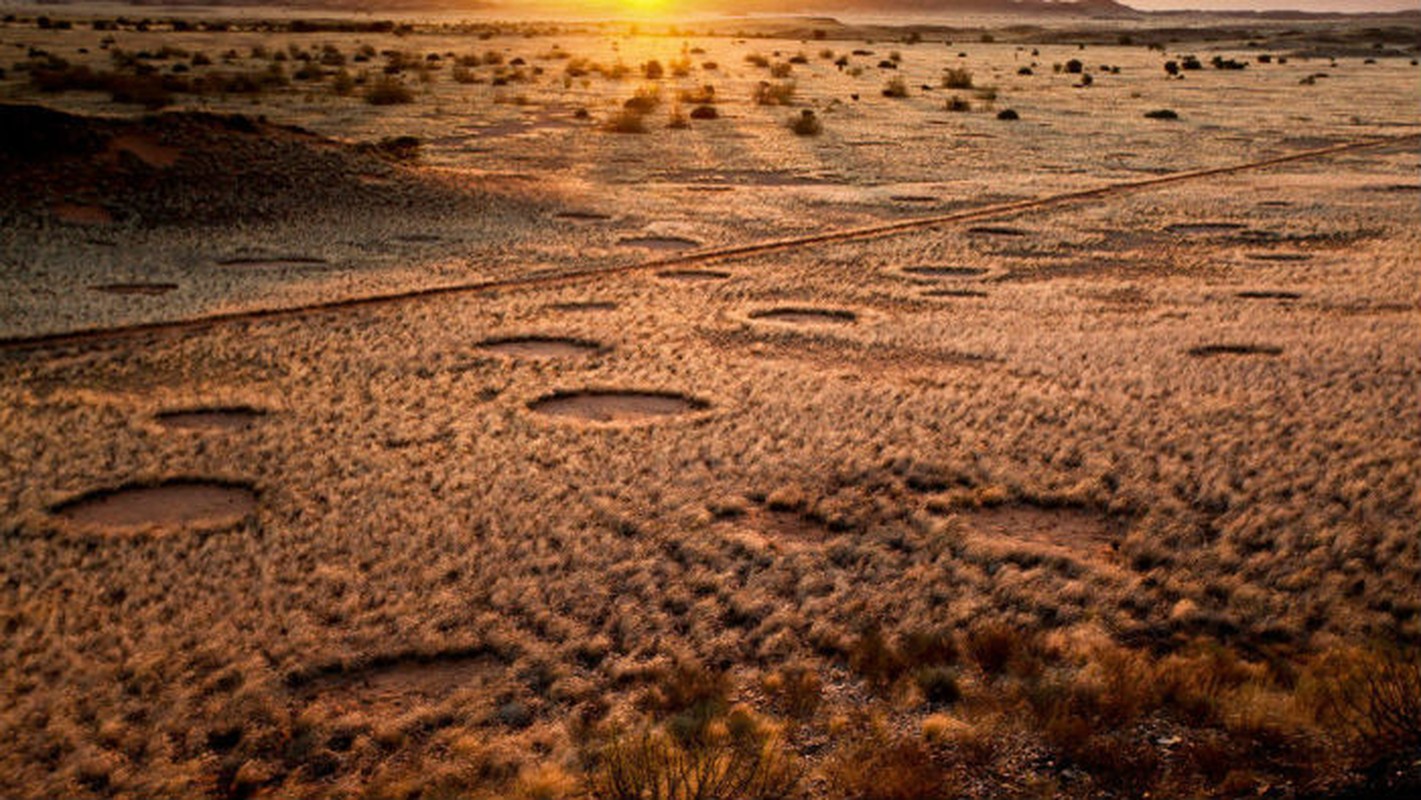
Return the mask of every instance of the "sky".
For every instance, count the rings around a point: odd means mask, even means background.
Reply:
[[[1421,9],[1421,0],[1119,0],[1127,5],[1143,10],[1213,9],[1240,10],[1286,10],[1368,12],[1414,10]]]

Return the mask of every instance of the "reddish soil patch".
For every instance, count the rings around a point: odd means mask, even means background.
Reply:
[[[1022,543],[1060,554],[1085,554],[1106,559],[1113,557],[1124,527],[1122,523],[1105,515],[1077,508],[1047,508],[1031,505],[1010,505],[963,512],[961,518],[974,534],[990,540]]]
[[[922,293],[923,297],[944,298],[984,298],[988,296],[988,293],[984,291],[971,289],[932,289]]]
[[[574,211],[558,212],[555,217],[561,220],[566,220],[576,222],[598,222],[611,220],[611,216],[603,213],[587,211]]]
[[[558,392],[535,401],[528,406],[535,412],[554,416],[569,417],[604,423],[636,421],[692,413],[710,407],[706,401],[674,393],[606,390],[588,390],[575,392]]]
[[[461,690],[476,689],[501,673],[502,666],[492,657],[477,655],[451,655],[420,659],[413,657],[316,678],[304,686],[301,695],[308,704],[324,706],[336,716],[346,713],[372,713],[384,716],[396,716],[419,705],[439,701]]]
[[[217,263],[222,266],[234,266],[255,269],[269,269],[299,267],[307,267],[329,263],[324,259],[315,257],[299,256],[279,256],[266,258],[258,257],[240,257],[221,260]]]
[[[1306,253],[1298,253],[1280,252],[1278,253],[1250,253],[1245,256],[1249,259],[1257,261],[1274,262],[1301,262],[1309,260],[1313,257]]]
[[[682,237],[661,237],[648,236],[644,237],[637,237],[623,238],[617,243],[621,246],[663,251],[672,251],[690,249],[700,246],[700,242]]]
[[[112,294],[122,295],[159,296],[178,289],[178,285],[174,283],[121,283],[91,286],[91,290]]]
[[[150,528],[191,527],[224,527],[237,523],[254,512],[257,506],[257,494],[248,486],[215,481],[193,480],[175,480],[153,485],[130,485],[88,493],[54,507],[53,513],[83,528],[99,532],[120,533]]]
[[[534,336],[525,336],[488,340],[477,345],[482,349],[517,358],[554,358],[584,355],[600,351],[604,348],[599,343],[571,338]]]
[[[849,324],[857,321],[857,315],[850,311],[839,309],[831,309],[791,307],[783,307],[752,312],[748,315],[753,319],[766,320],[794,324]]]
[[[1206,357],[1240,355],[1256,355],[1277,356],[1282,353],[1282,347],[1267,345],[1235,344],[1212,344],[1194,347],[1187,351],[1188,355],[1196,357]]]
[[[565,312],[581,312],[604,311],[611,311],[617,309],[617,304],[609,301],[574,301],[576,302],[559,303],[551,305],[550,308],[556,311]]]
[[[59,220],[66,223],[85,225],[105,225],[113,222],[112,214],[104,207],[96,205],[87,205],[64,203],[52,205],[51,210],[54,216]]]
[[[234,406],[228,407],[205,408],[159,412],[155,417],[157,422],[167,428],[181,430],[210,431],[241,431],[250,429],[258,423],[266,416],[265,412],[255,408]]]
[[[983,268],[944,266],[914,266],[905,268],[901,270],[906,274],[919,277],[936,278],[964,278],[981,276],[988,271]]]
[[[693,282],[726,280],[731,277],[731,273],[711,270],[686,269],[669,270],[657,273],[657,277],[669,280]]]
[[[175,165],[183,153],[179,149],[162,145],[154,137],[140,134],[125,134],[114,137],[109,144],[109,152],[126,152],[130,153],[149,166],[157,168],[166,168]]]
[[[1244,229],[1244,224],[1224,222],[1202,222],[1200,223],[1184,223],[1172,224],[1165,227],[1165,231],[1175,234],[1188,235],[1206,235],[1230,232]]]

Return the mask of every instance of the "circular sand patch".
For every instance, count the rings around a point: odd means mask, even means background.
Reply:
[[[597,352],[603,349],[599,343],[571,338],[546,336],[523,336],[487,340],[477,345],[481,349],[516,358],[556,358],[577,356]]]
[[[586,223],[608,221],[612,219],[611,215],[597,212],[587,211],[575,211],[566,211],[555,214],[555,219]]]
[[[113,222],[113,215],[105,208],[98,205],[59,203],[50,208],[56,219],[62,222],[81,225],[105,225]]]
[[[561,312],[584,312],[611,311],[617,309],[617,303],[609,301],[576,301],[572,302],[558,303],[548,306],[553,310]]]
[[[902,272],[915,277],[936,278],[963,278],[976,277],[986,274],[987,270],[983,268],[946,266],[912,266],[902,268]]]
[[[1236,356],[1253,355],[1276,356],[1282,354],[1282,348],[1270,345],[1259,345],[1226,343],[1197,346],[1188,350],[1187,354],[1194,357],[1208,357],[1238,355]]]
[[[941,289],[933,289],[922,292],[922,296],[926,297],[941,298],[984,298],[988,296],[988,292],[972,289],[961,289],[943,288]]]
[[[585,390],[572,392],[558,392],[529,403],[529,408],[535,412],[554,416],[569,417],[598,422],[631,422],[690,413],[707,409],[710,404],[704,400],[670,392],[623,391],[613,390]]]
[[[129,485],[87,493],[53,507],[52,513],[83,528],[104,532],[122,533],[153,527],[225,527],[239,522],[254,512],[257,506],[257,496],[253,489],[241,484],[195,479],[176,479],[153,485]]]
[[[657,277],[669,280],[690,282],[719,281],[729,279],[732,275],[727,272],[697,269],[678,269],[676,270],[668,270],[657,273]]]
[[[233,406],[174,410],[161,412],[155,415],[155,420],[166,428],[178,430],[209,431],[238,431],[250,429],[264,418],[267,412],[246,406]]]
[[[1312,256],[1306,253],[1282,252],[1273,253],[1271,252],[1261,252],[1259,253],[1250,253],[1246,254],[1246,258],[1256,261],[1273,262],[1301,262],[1310,260]]]
[[[175,290],[180,287],[174,283],[119,283],[91,286],[90,290],[111,294],[129,296],[135,295],[142,296],[159,296]]]
[[[1201,222],[1199,223],[1178,223],[1165,226],[1165,231],[1175,234],[1186,235],[1209,235],[1236,231],[1244,228],[1244,224],[1225,222]]]
[[[1290,300],[1294,300],[1301,299],[1303,295],[1299,292],[1276,290],[1247,290],[1238,292],[1236,296],[1240,298],[1249,299]]]
[[[848,324],[857,321],[857,315],[853,312],[840,309],[830,309],[803,307],[781,307],[750,312],[750,318],[792,324]]]
[[[694,240],[682,237],[669,236],[665,237],[651,236],[622,238],[617,242],[620,246],[662,251],[675,251],[696,248],[701,244]]]
[[[1015,237],[1026,236],[1029,232],[1022,229],[1002,226],[975,226],[968,229],[967,233],[973,235],[981,235]]]
[[[259,257],[240,257],[221,260],[217,263],[222,266],[230,266],[254,269],[271,269],[308,267],[327,264],[327,260],[322,258],[301,256],[263,258]]]

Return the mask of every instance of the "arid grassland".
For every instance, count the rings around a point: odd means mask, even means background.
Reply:
[[[1108,22],[893,30],[788,19],[664,26],[268,20],[207,12],[184,21],[76,14],[6,18],[0,39],[0,797],[896,800],[1019,797],[1412,797],[1421,783],[1421,84],[1416,21],[1344,20],[1124,27]]]

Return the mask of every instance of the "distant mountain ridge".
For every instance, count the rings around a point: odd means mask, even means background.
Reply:
[[[718,10],[730,13],[831,11],[944,13],[1035,14],[1096,16],[1133,15],[1142,13],[1115,0],[678,0],[674,5],[703,10]],[[302,9],[322,9],[378,13],[382,11],[408,11],[422,9],[453,10],[457,9],[482,10],[517,7],[526,11],[529,4],[499,0],[195,0],[130,0],[129,5],[155,7],[191,6],[232,7],[277,6]],[[547,0],[550,8],[563,8],[573,5],[567,0]],[[67,0],[39,0],[44,5],[68,5]],[[592,5],[616,5],[612,2],[596,3]]]

